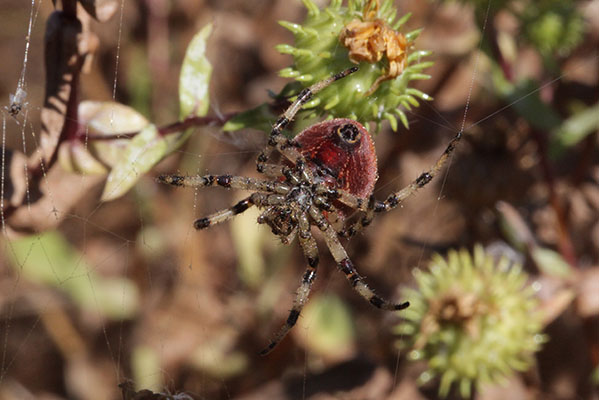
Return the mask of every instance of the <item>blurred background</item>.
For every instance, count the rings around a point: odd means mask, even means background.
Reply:
[[[39,207],[34,188],[11,215],[3,214],[0,242],[0,399],[142,399],[146,398],[251,399],[437,399],[435,382],[421,388],[415,383],[424,366],[408,361],[395,329],[402,315],[376,310],[357,296],[337,269],[320,238],[321,266],[308,306],[290,335],[266,358],[257,355],[286,318],[306,263],[296,242],[287,247],[256,221],[258,213],[251,210],[229,222],[196,233],[193,220],[235,203],[245,194],[216,187],[196,191],[159,186],[153,179],[160,173],[255,175],[255,159],[265,142],[265,133],[251,130],[222,133],[217,126],[198,128],[185,145],[144,176],[128,194],[114,201],[100,202],[104,177],[65,173],[57,163],[43,176],[45,206]],[[375,194],[380,199],[407,184],[436,161],[459,128],[466,126],[465,138],[441,176],[395,210],[377,218],[365,232],[343,243],[357,268],[381,295],[398,301],[403,287],[414,287],[412,269],[427,267],[431,254],[482,244],[489,253],[503,255],[521,264],[540,288],[537,293],[546,314],[544,332],[548,338],[529,370],[473,396],[482,399],[598,399],[599,318],[599,0],[571,2],[481,1],[396,1],[399,14],[412,13],[405,30],[424,28],[414,46],[433,51],[430,78],[413,85],[435,98],[407,113],[411,128],[393,132],[386,124],[375,139],[380,174]],[[246,110],[269,100],[268,91],[279,92],[288,81],[276,73],[293,61],[273,48],[278,43],[293,43],[293,36],[276,22],[282,20],[301,23],[307,11],[300,1],[278,0],[227,1],[165,0],[128,0],[107,23],[90,22],[90,29],[100,41],[80,84],[80,100],[114,100],[130,106],[160,127],[178,121],[178,75],[187,45],[195,33],[209,22],[215,24],[206,53],[213,67],[209,116]],[[54,4],[47,0],[33,4],[20,0],[4,0],[0,17],[0,52],[2,59],[0,98],[7,107],[23,72],[28,24],[33,21],[25,76],[23,109],[15,118],[3,109],[3,154],[36,153],[44,98],[44,29]]]

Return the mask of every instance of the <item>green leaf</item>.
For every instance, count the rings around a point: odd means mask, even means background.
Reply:
[[[271,108],[268,104],[264,103],[255,108],[239,113],[229,120],[223,127],[223,131],[234,131],[247,128],[257,129],[268,133],[272,128],[273,123],[277,120],[277,116],[273,114]]]
[[[89,134],[104,135],[111,135],[135,132],[139,131],[149,123],[145,117],[131,107],[112,101],[83,101],[79,104],[78,111],[79,122],[85,126]]]
[[[223,127],[223,131],[234,131],[249,128],[256,129],[265,132],[270,132],[279,115],[275,113],[273,105],[268,103],[263,103],[255,108],[239,113],[230,119]],[[302,89],[302,85],[299,82],[295,81],[285,85],[278,94],[269,92],[274,104],[285,104],[287,101],[292,102]],[[299,125],[302,118],[295,117],[295,126]]]
[[[533,234],[523,218],[514,206],[504,201],[499,201],[496,206],[496,208],[499,214],[499,227],[503,234],[510,244],[518,249],[518,250],[523,251],[529,247],[536,246],[536,242]]]
[[[131,367],[133,374],[135,385],[138,390],[146,389],[158,391],[164,387],[163,376],[160,372],[161,371],[160,356],[154,348],[146,345],[138,345],[133,348],[131,356]]]
[[[355,331],[350,312],[346,304],[340,299],[333,295],[328,295],[324,296],[316,296],[307,304],[302,313],[303,317],[298,324],[304,329],[298,329],[293,333],[296,335],[301,335],[302,340],[310,351],[332,358],[342,357],[352,350],[355,344]]]
[[[206,49],[206,42],[212,30],[212,24],[208,24],[198,33],[194,36],[187,49],[180,73],[179,86],[180,118],[186,118],[192,116],[205,116],[209,108],[209,85],[212,71],[212,67],[205,55]]]
[[[576,113],[565,121],[560,127],[552,132],[549,152],[551,157],[555,158],[562,154],[566,149],[578,143],[590,134],[599,130],[599,102],[593,106],[589,107],[582,111]]]
[[[218,333],[209,337],[205,337],[192,352],[188,355],[189,365],[192,368],[213,377],[220,379],[225,379],[237,376],[247,370],[249,363],[248,356],[243,352],[239,350],[235,351],[232,344],[237,340],[237,334],[234,330],[228,329],[221,329]],[[210,354],[209,358],[205,354]]]
[[[512,92],[508,94],[507,99],[521,117],[522,117],[534,127],[542,131],[548,132],[561,125],[562,121],[558,113],[551,107],[541,100],[538,85],[534,82],[529,80],[519,83]]]
[[[63,169],[70,172],[88,175],[105,175],[109,170],[91,154],[85,144],[80,141],[66,141],[60,144],[58,155],[58,161]]]
[[[155,126],[151,124],[147,126],[130,141],[124,152],[117,161],[109,175],[102,196],[103,201],[113,200],[125,194],[137,181],[142,175],[148,171],[165,156],[173,151],[183,143],[193,132],[193,128],[188,129],[184,132],[178,132],[162,137]],[[213,68],[205,56],[206,41],[212,30],[212,25],[208,24],[200,32],[195,35],[187,49],[181,71],[179,83],[180,114],[181,118],[200,116],[205,116],[209,108],[209,82]]]
[[[139,304],[138,288],[127,278],[109,278],[98,275],[86,261],[83,254],[78,251],[59,233],[53,230],[40,235],[22,238],[12,242],[13,251],[6,254],[11,258],[11,264],[27,279],[38,284],[53,287],[65,293],[79,307],[87,310],[100,311],[102,315],[117,320],[131,317],[137,311]]]
[[[122,156],[129,143],[129,139],[125,137],[106,140],[76,140],[63,142],[59,150],[58,158],[62,167],[68,171],[83,174],[107,174],[108,168],[114,166]],[[82,101],[78,107],[78,120],[85,130],[85,135],[103,137],[114,137],[120,134],[128,134],[138,132],[149,124],[145,117],[132,108],[116,102],[108,101]]]
[[[599,386],[599,365],[595,367],[591,374],[591,381],[595,386]]]
[[[150,124],[135,136],[129,143],[123,155],[111,171],[107,179],[102,196],[102,201],[108,201],[116,199],[126,193],[137,181],[141,176],[152,168],[156,163],[162,159],[169,149],[169,137],[164,137],[160,136],[155,126]]]
[[[531,256],[538,268],[548,275],[565,278],[570,276],[572,271],[570,265],[564,260],[560,254],[550,249],[538,246],[535,246],[531,251]]]
[[[264,279],[266,264],[262,250],[265,241],[273,240],[270,231],[263,225],[256,224],[256,220],[260,214],[258,208],[252,208],[232,220],[230,224],[233,242],[238,261],[238,276],[246,285],[252,288],[259,288]]]
[[[121,134],[126,134],[138,132],[147,126],[149,122],[144,116],[131,107],[116,102],[108,101],[84,101],[79,104],[78,111],[79,122],[86,127],[86,134],[100,136],[113,136]],[[115,166],[122,157],[130,141],[127,137],[122,139],[104,140],[88,140],[88,149],[92,156],[102,163],[110,167]]]

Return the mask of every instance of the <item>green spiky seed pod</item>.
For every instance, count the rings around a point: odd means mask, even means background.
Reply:
[[[553,61],[554,56],[566,57],[580,44],[584,37],[585,31],[585,20],[578,9],[577,2],[572,0],[543,0],[523,2],[511,0],[498,0],[493,2],[492,13],[497,14],[502,10],[507,11],[519,20],[521,25],[518,41],[519,45],[528,41],[548,61]],[[463,3],[474,4],[476,19],[481,29],[487,17],[488,0],[462,0]],[[454,0],[445,0],[449,2]]]
[[[347,117],[364,123],[375,122],[380,127],[381,121],[388,120],[393,130],[397,130],[398,118],[407,129],[409,121],[401,107],[408,110],[419,105],[418,100],[432,100],[429,95],[408,86],[411,81],[431,77],[421,72],[433,63],[421,60],[431,52],[412,50],[413,43],[421,30],[415,30],[404,35],[398,32],[410,14],[396,20],[397,11],[390,0],[384,0],[380,6],[378,0],[349,0],[344,7],[341,0],[332,0],[327,8],[320,10],[312,0],[302,0],[308,11],[305,21],[301,24],[283,21],[279,23],[294,34],[294,45],[282,44],[277,46],[278,52],[293,55],[294,65],[280,71],[281,76],[295,79],[305,87],[359,63],[359,71],[346,78],[341,82],[324,90],[303,108],[311,111],[308,116]],[[363,48],[351,49],[347,43]]]
[[[582,40],[584,35],[584,21],[582,16],[577,9],[575,3],[571,1],[551,0],[544,0],[533,3],[523,10],[520,16],[523,26],[524,35],[539,51],[544,57],[552,57],[556,54],[563,57],[567,56]]]
[[[400,346],[409,350],[408,359],[426,361],[428,369],[420,375],[419,382],[423,384],[436,377],[440,378],[439,395],[446,397],[453,383],[458,383],[460,396],[470,398],[472,388],[487,383],[501,382],[514,371],[525,371],[532,363],[534,354],[545,340],[545,336],[541,334],[542,320],[533,288],[527,284],[527,276],[518,265],[514,265],[504,258],[497,261],[480,246],[476,246],[472,256],[467,250],[450,251],[447,260],[438,255],[433,256],[428,271],[415,270],[414,275],[419,289],[408,289],[404,291],[405,299],[412,305],[401,313],[405,320],[396,327],[396,332],[405,335]]]

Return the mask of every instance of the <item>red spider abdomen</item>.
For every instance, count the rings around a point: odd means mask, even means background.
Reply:
[[[313,125],[298,134],[293,141],[300,145],[299,151],[307,160],[310,167],[316,175],[333,187],[343,189],[356,196],[363,198],[368,197],[372,192],[377,179],[377,160],[374,145],[371,137],[367,130],[359,122],[349,119],[334,119]]]

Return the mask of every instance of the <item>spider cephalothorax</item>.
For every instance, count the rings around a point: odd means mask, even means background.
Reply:
[[[313,95],[334,82],[356,71],[354,67],[304,89],[274,125],[266,147],[257,157],[257,170],[268,178],[260,179],[227,175],[184,176],[174,175],[161,175],[157,181],[177,186],[197,187],[216,186],[254,191],[251,195],[231,207],[195,221],[195,229],[204,229],[214,224],[225,221],[253,206],[264,209],[257,222],[267,224],[283,243],[289,243],[297,235],[308,265],[296,294],[292,308],[286,322],[262,354],[270,352],[295,324],[307,299],[316,276],[319,260],[316,242],[311,232],[311,226],[316,226],[321,232],[327,246],[338,266],[356,292],[377,308],[388,310],[400,310],[408,307],[408,303],[396,304],[387,301],[380,297],[368,286],[355,268],[339,240],[339,236],[351,236],[369,224],[375,214],[393,209],[403,200],[428,183],[438,172],[454,149],[461,136],[461,132],[454,137],[443,154],[430,170],[422,174],[408,186],[380,201],[375,199],[372,194],[377,177],[376,157],[372,140],[367,130],[358,122],[348,119],[335,119],[316,124],[304,130],[293,141],[280,134],[298,111]],[[358,212],[364,215],[352,223],[344,219],[351,212]],[[277,164],[271,163],[271,156],[274,151],[280,152],[283,160]]]

